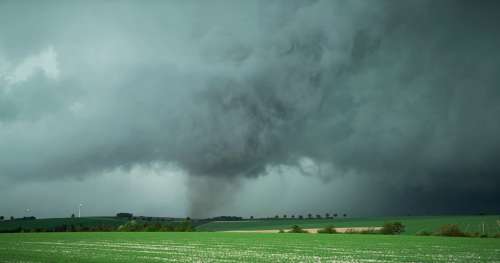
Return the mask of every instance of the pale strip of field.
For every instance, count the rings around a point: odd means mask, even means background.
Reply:
[[[335,230],[339,233],[353,232],[372,231],[377,231],[383,228],[381,227],[349,227],[345,228],[335,228]],[[240,230],[222,231],[222,232],[243,233],[279,233],[280,229],[274,229],[272,230]],[[320,230],[323,228],[304,228],[303,230],[307,231],[310,233],[318,233],[318,230]],[[284,229],[284,231],[288,231],[291,229]]]

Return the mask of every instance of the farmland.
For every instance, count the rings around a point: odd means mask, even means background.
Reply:
[[[457,224],[462,231],[470,233],[484,233],[492,236],[500,232],[500,215],[489,215],[487,216],[418,216],[396,217],[362,218],[316,219],[261,219],[234,221],[225,221],[191,220],[191,224],[195,227],[197,231],[223,231],[246,230],[262,230],[287,229],[294,225],[298,225],[304,228],[320,228],[332,225],[336,227],[374,227],[381,226],[386,222],[400,221],[405,225],[406,229],[403,235],[413,235],[420,231],[436,232],[442,225],[449,224]],[[58,226],[65,225],[72,225],[84,227],[94,227],[98,226],[111,227],[115,228],[128,222],[128,219],[113,217],[85,217],[83,218],[59,218],[28,220],[7,220],[0,223],[0,231],[9,231],[17,228],[21,228],[28,231],[39,228],[52,229]],[[155,220],[151,221],[137,220],[140,223],[154,224],[159,223],[163,225],[178,225],[182,223],[181,219],[175,220],[159,221]]]
[[[485,233],[492,235],[500,232],[499,215],[490,215],[488,216],[420,216],[398,217],[364,218],[319,219],[265,219],[237,221],[212,222],[198,226],[196,230],[211,231],[255,230],[285,229],[293,225],[299,225],[305,228],[319,228],[333,225],[336,227],[371,227],[382,226],[384,222],[401,221],[406,227],[406,231],[402,234],[413,235],[420,231],[426,231],[433,232],[439,229],[442,225],[449,224],[457,224],[465,232],[474,232],[483,233],[483,224]]]
[[[395,236],[369,235],[342,235],[284,234],[218,233],[64,233],[6,234],[0,235],[0,262],[175,262],[336,262],[500,262],[500,239],[495,239]]]

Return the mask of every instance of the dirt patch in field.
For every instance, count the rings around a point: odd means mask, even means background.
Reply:
[[[381,229],[383,227],[347,227],[343,228],[335,228],[338,233],[354,232],[371,231],[377,231]],[[243,233],[279,233],[279,229],[274,229],[272,230],[240,230],[224,231],[222,232]],[[317,233],[317,231],[323,228],[303,228],[310,233]],[[291,229],[284,229],[285,231],[289,231]]]

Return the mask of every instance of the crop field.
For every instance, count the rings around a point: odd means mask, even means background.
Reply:
[[[360,235],[270,234],[200,232],[188,233],[97,233],[30,233],[4,234],[0,235],[0,262],[181,262],[468,262],[500,262],[500,239],[460,238],[406,236]]]
[[[220,221],[207,223],[197,227],[198,230],[211,231],[251,230],[286,229],[293,225],[299,225],[304,228],[319,228],[332,225],[336,227],[372,227],[381,226],[386,222],[401,221],[406,227],[406,231],[402,234],[413,235],[420,231],[428,231],[433,232],[439,229],[442,225],[449,224],[457,224],[465,232],[474,232],[483,233],[483,229],[485,234],[494,235],[500,232],[500,215],[490,215],[488,216],[429,216],[425,217],[421,216],[401,217],[369,218],[351,218],[329,219],[266,219],[235,221]]]

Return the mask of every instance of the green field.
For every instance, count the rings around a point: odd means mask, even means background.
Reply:
[[[266,220],[262,219],[254,220],[214,222],[207,223],[197,227],[198,230],[209,231],[251,230],[286,229],[293,225],[298,225],[304,228],[319,228],[331,225],[338,227],[364,227],[381,226],[386,222],[401,221],[406,227],[406,232],[403,234],[411,235],[415,234],[419,231],[428,231],[433,232],[438,230],[442,225],[449,224],[458,224],[463,232],[476,232],[483,233],[483,223],[484,225],[484,232],[490,235],[494,235],[500,232],[500,215],[490,215],[488,216],[431,216],[423,217],[419,216],[403,217],[367,218],[317,219],[272,219]]]
[[[206,223],[206,221],[194,220],[191,221],[192,225],[199,231],[220,231],[243,230],[256,230],[285,229],[289,228],[293,225],[298,225],[304,228],[319,228],[332,225],[338,227],[368,227],[381,226],[386,222],[401,221],[406,227],[405,235],[413,235],[420,231],[436,232],[442,225],[449,224],[458,224],[462,231],[470,233],[478,232],[482,234],[484,225],[484,233],[491,236],[500,233],[500,215],[489,215],[487,216],[425,216],[370,218],[352,218],[330,219],[264,219],[233,221],[217,221]],[[26,220],[16,220],[12,221],[8,220],[0,222],[0,232],[20,228],[27,230],[41,228],[49,229],[63,225],[77,225],[83,227],[108,226],[117,227],[129,221],[127,219],[114,217],[88,217],[84,218],[61,218]],[[138,220],[139,223],[170,225],[177,225],[183,222],[178,220],[158,221],[144,221]]]
[[[0,235],[0,262],[70,262],[74,263],[81,262],[469,262],[500,262],[500,239],[460,238],[406,236],[362,235],[339,234],[335,235],[300,234],[276,234],[197,232],[191,233],[123,233],[118,232],[98,233],[30,233],[4,234]]]

